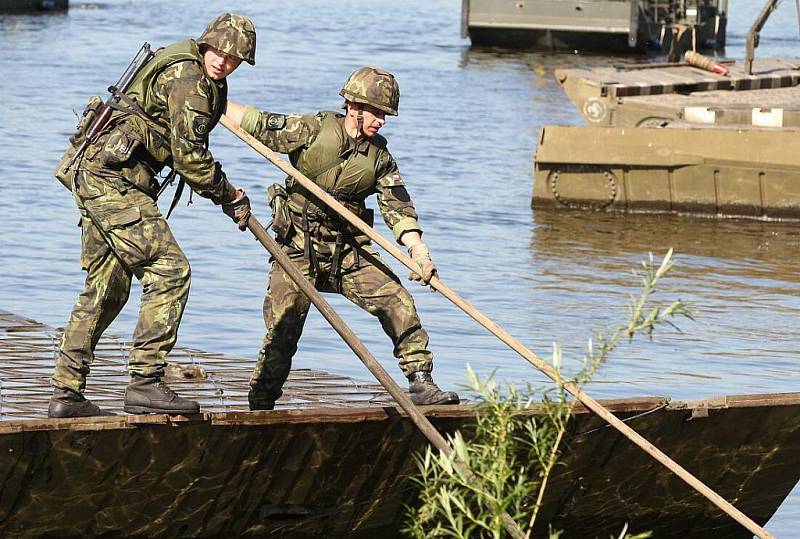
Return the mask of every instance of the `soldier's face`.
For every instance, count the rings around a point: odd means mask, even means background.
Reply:
[[[376,135],[385,123],[385,113],[379,109],[367,104],[358,104],[363,114],[362,134],[368,138]],[[358,114],[357,109],[353,113]]]
[[[204,66],[207,76],[214,80],[222,80],[232,73],[241,63],[241,59],[210,47],[206,47],[203,57]]]

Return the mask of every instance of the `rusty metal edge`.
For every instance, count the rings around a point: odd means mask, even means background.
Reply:
[[[703,408],[708,409],[741,408],[764,407],[771,406],[796,406],[800,405],[800,393],[796,392],[723,396],[671,403],[667,409],[686,410]]]
[[[172,416],[164,414],[107,416],[79,418],[11,420],[0,422],[0,435],[32,431],[84,431],[126,429],[169,425],[177,427],[195,425],[204,423],[213,425],[243,426],[326,423],[351,423],[384,421],[406,415],[399,408],[389,407],[333,408],[296,409],[255,412],[205,412],[192,416]],[[474,407],[469,405],[437,406],[421,407],[425,415],[433,418],[456,419],[468,419],[474,415]]]
[[[171,416],[163,414],[78,418],[14,420],[0,423],[0,435],[32,431],[89,431],[139,428],[149,426],[187,426],[205,423],[217,426],[260,426],[293,424],[378,422],[406,417],[400,408],[388,407],[365,408],[325,408],[282,410],[258,412],[206,412],[193,416]],[[665,397],[643,397],[602,400],[603,406],[615,413],[636,413],[663,406],[668,410],[689,410],[699,408],[744,408],[770,406],[800,406],[800,392],[725,396],[674,402]],[[474,415],[475,405],[460,405],[456,406],[430,406],[421,408],[426,416],[435,419],[467,420]],[[579,405],[574,409],[577,414],[590,413],[583,406]]]

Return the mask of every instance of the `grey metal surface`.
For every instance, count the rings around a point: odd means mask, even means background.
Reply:
[[[49,11],[60,11],[67,10],[69,6],[68,0],[0,0],[0,14],[5,13],[23,13]]]
[[[800,110],[800,85],[782,88],[777,88],[766,91],[762,90],[748,90],[733,92],[726,90],[721,90],[686,94],[678,93],[665,95],[632,97],[628,99],[628,103],[657,104],[663,106],[685,107],[690,106],[712,106],[716,108],[741,108],[745,109],[760,108],[781,108],[785,110]]]
[[[796,62],[780,59],[758,60],[756,72],[751,75],[746,74],[742,63],[732,63],[728,66],[730,71],[728,76],[717,75],[689,65],[667,66],[662,68],[622,69],[611,68],[558,70],[555,75],[559,81],[565,81],[568,77],[582,79],[585,84],[593,84],[601,88],[602,94],[611,97],[620,97],[719,90],[737,90],[770,89],[796,86],[800,80],[800,71]]]
[[[587,50],[625,50],[663,47],[664,51],[673,49],[673,44],[685,49],[690,46],[703,48],[713,41],[717,48],[724,47],[726,10],[719,1],[688,0],[680,2],[646,0],[462,0],[461,36],[469,35],[473,44],[518,47],[569,49],[574,47]]]
[[[483,0],[470,0],[468,25],[472,28],[479,27],[542,29],[561,30],[579,32],[600,31],[602,32],[628,34],[630,21],[630,2],[626,0],[615,0],[568,2],[556,0],[533,1],[523,2]]]

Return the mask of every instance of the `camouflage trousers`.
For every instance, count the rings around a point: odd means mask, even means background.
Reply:
[[[306,277],[317,283],[316,288],[323,292],[339,292],[352,302],[378,318],[384,331],[394,344],[393,354],[399,361],[400,368],[406,376],[417,371],[432,371],[433,355],[427,348],[429,340],[427,332],[423,329],[410,293],[404,288],[397,277],[376,252],[368,248],[360,252],[358,264],[353,249],[347,249],[342,260],[339,290],[332,290],[329,284],[330,258],[318,257],[320,272],[315,279],[310,279],[309,264],[294,248],[284,246],[283,249]],[[273,261],[263,311],[267,330],[250,383],[252,387],[261,389],[268,400],[276,400],[282,393],[281,389],[288,376],[311,302],[277,262]]]
[[[82,215],[81,266],[87,273],[84,290],[78,297],[62,337],[52,380],[54,386],[82,392],[94,357],[94,351],[100,337],[127,302],[133,275],[141,281],[143,288],[138,322],[134,331],[128,363],[130,373],[145,376],[163,376],[167,354],[174,345],[190,287],[190,269],[188,261],[176,241],[153,199],[148,195],[135,189],[117,189],[109,182],[86,170],[78,172],[79,191],[74,196]]]

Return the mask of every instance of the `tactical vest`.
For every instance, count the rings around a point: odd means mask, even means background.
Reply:
[[[367,140],[368,148],[365,155],[351,147],[352,140],[343,129],[344,116],[338,112],[326,111],[321,113],[322,120],[320,129],[310,146],[290,153],[290,160],[294,167],[358,215],[364,214],[365,208],[364,200],[375,191],[378,170],[384,167],[389,157],[385,149],[386,141],[382,136],[377,135]],[[289,207],[295,214],[301,214],[307,203],[314,218],[322,218],[326,212],[324,204],[316,205],[316,198],[291,178],[287,178],[287,190],[289,194]]]
[[[310,146],[290,153],[290,161],[297,169],[353,212],[372,225],[372,212],[365,207],[365,198],[374,193],[378,177],[377,172],[384,168],[389,158],[385,139],[378,135],[366,140],[366,153],[357,150],[353,139],[348,136],[343,126],[344,116],[336,112],[320,112],[322,119],[320,129]],[[328,282],[332,290],[339,290],[340,262],[347,247],[354,248],[356,266],[360,258],[357,246],[369,244],[369,238],[354,229],[308,191],[289,177],[286,181],[291,218],[297,233],[294,238],[296,246],[301,248],[310,266],[310,273],[316,280],[320,274],[318,256],[331,256],[331,266]]]
[[[129,110],[116,110],[111,120],[118,124],[126,124],[132,126],[141,138],[140,142],[148,154],[151,167],[157,171],[165,165],[171,165],[170,134],[170,121],[167,110],[153,98],[153,89],[157,78],[163,71],[177,63],[189,61],[197,63],[203,70],[203,61],[197,43],[191,39],[175,43],[156,52],[154,57],[134,78],[126,94],[141,110],[144,114],[134,111],[124,102],[120,103],[121,108]],[[223,112],[227,97],[227,81],[210,81],[212,96],[211,110],[213,116],[209,130],[217,124]]]

